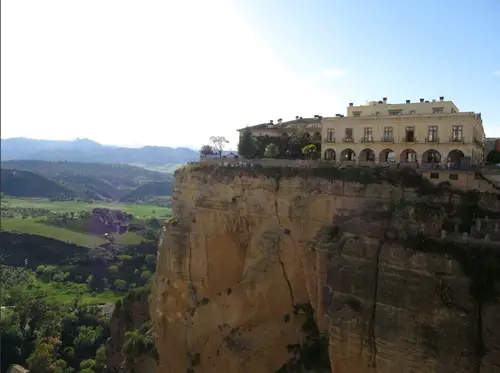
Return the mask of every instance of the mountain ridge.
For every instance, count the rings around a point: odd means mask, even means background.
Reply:
[[[1,139],[1,157],[3,161],[12,160],[33,160],[56,161],[89,162],[112,163],[126,164],[137,163],[149,165],[182,164],[199,159],[199,153],[192,149],[185,147],[180,147],[176,148],[161,146],[144,146],[139,148],[135,148],[104,145],[86,138],[79,138],[75,140],[41,140],[22,137]]]

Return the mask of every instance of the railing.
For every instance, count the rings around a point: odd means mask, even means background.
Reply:
[[[449,142],[452,143],[465,143],[465,138],[461,136],[452,136],[449,138]]]
[[[336,143],[336,139],[334,138],[328,138],[324,141],[327,143]]]
[[[425,137],[425,142],[428,143],[439,143],[440,141],[439,142],[439,137]]]
[[[394,137],[390,136],[392,137],[381,137],[381,142],[388,143],[394,143]]]
[[[409,138],[405,137],[404,136],[401,140],[401,142],[406,143],[417,143],[418,141],[418,140],[415,136],[414,138],[410,140]]]
[[[344,137],[343,139],[342,137],[342,142],[345,143],[354,143],[354,138],[352,137]]]
[[[374,141],[373,137],[365,137],[361,138],[361,143],[373,143]]]

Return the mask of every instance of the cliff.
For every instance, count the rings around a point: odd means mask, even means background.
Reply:
[[[129,292],[125,298],[117,303],[110,321],[110,338],[108,338],[106,345],[106,373],[155,373],[157,366],[157,358],[154,345],[148,346],[143,342],[148,338],[148,333],[151,328],[149,313],[149,298],[150,292],[149,286],[141,288],[137,288]]]
[[[500,253],[496,240],[500,239],[496,219],[500,217],[500,202],[496,194],[452,190],[446,183],[435,186],[412,169],[347,168],[343,169],[248,168],[205,166],[189,166],[176,172],[173,217],[164,227],[159,245],[156,281],[150,310],[155,329],[160,371],[169,373],[270,372],[400,373],[405,372],[500,372],[500,333],[496,330],[500,319],[499,293]]]

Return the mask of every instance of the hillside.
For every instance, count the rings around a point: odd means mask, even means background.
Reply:
[[[106,146],[87,139],[79,139],[72,141],[39,140],[24,138],[1,139],[1,156],[3,160],[21,160],[32,159],[50,161],[95,162],[115,163],[124,164],[140,164],[156,166],[161,165],[161,166],[181,164],[196,160],[200,157],[198,152],[188,148],[176,148],[152,146],[147,146],[140,148],[131,148]]]
[[[77,194],[66,187],[44,177],[28,171],[1,168],[0,188],[1,192],[7,195],[21,197],[44,197],[48,198],[57,197],[73,197]]]
[[[107,199],[118,200],[140,186],[151,182],[164,183],[171,185],[173,178],[171,175],[149,170],[139,167],[121,164],[92,163],[74,162],[52,162],[36,160],[13,160],[2,162],[1,165],[2,169],[13,169],[29,171],[35,173],[53,181],[62,186],[72,191],[74,195],[79,197],[98,200]],[[21,178],[17,182],[22,182]]]
[[[163,196],[171,196],[173,186],[171,182],[152,182],[140,186],[121,198],[121,202],[130,202],[143,201],[150,197]]]

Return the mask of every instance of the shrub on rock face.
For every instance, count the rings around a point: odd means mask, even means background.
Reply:
[[[277,145],[273,143],[271,143],[266,146],[266,147],[264,155],[267,158],[274,158],[278,157],[280,153],[279,149]]]

